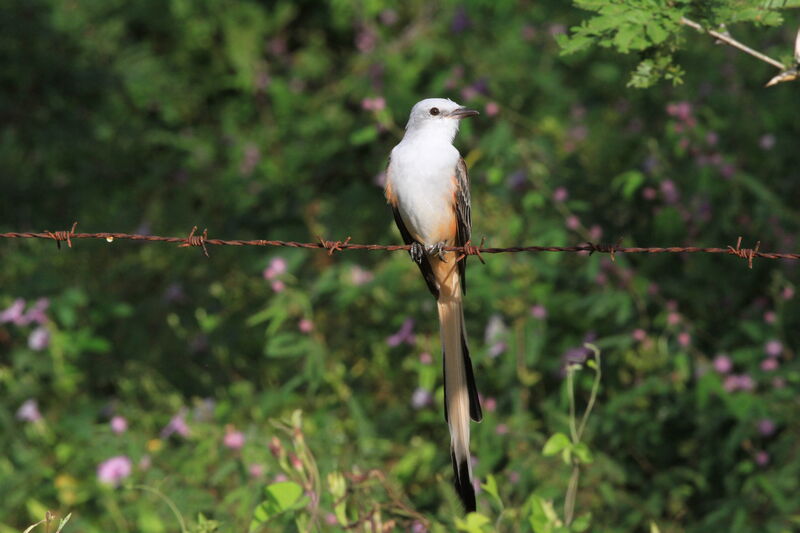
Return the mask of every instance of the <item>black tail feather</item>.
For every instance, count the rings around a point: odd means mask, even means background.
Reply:
[[[475,491],[469,476],[469,467],[465,459],[459,465],[456,460],[455,454],[451,451],[451,457],[454,473],[454,486],[465,509],[466,514],[467,513],[476,511],[476,502]]]
[[[470,355],[467,343],[462,333],[462,349],[464,360],[464,366],[466,373],[466,382],[468,391],[470,408],[470,418],[479,423],[482,419],[482,410]],[[446,383],[446,378],[445,376],[444,413],[446,423],[448,420],[447,398]],[[442,354],[443,370],[443,376],[445,372],[444,357],[444,350]]]
[[[480,422],[482,419],[482,412],[472,364],[468,346],[466,340],[463,336],[463,329],[462,331],[462,348],[464,360],[464,366],[466,373],[466,381],[468,390],[470,407],[470,416],[473,421]]]

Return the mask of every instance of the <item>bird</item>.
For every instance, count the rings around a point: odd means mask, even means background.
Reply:
[[[420,101],[412,107],[402,140],[392,149],[386,173],[385,197],[393,212],[395,222],[414,262],[418,265],[428,289],[436,299],[442,348],[444,383],[444,412],[451,439],[450,453],[454,474],[454,486],[467,513],[477,510],[469,445],[471,419],[479,423],[483,417],[468,346],[463,313],[463,297],[466,293],[466,255],[458,256],[446,247],[469,245],[471,232],[471,202],[467,167],[459,152],[452,144],[462,119],[478,115],[478,111],[464,107],[449,99],[429,98]]]

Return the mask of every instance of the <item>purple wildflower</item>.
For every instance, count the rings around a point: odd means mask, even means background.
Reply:
[[[758,432],[763,436],[767,437],[771,435],[775,432],[776,428],[776,424],[770,419],[764,419],[758,420],[757,425]]]
[[[50,337],[48,330],[44,326],[39,326],[32,331],[28,339],[28,345],[32,350],[39,351],[44,349],[49,345]]]
[[[223,444],[227,447],[233,450],[239,450],[243,447],[246,439],[244,435],[241,431],[237,431],[233,425],[226,426],[226,431],[225,435],[223,439]]]
[[[127,456],[119,455],[108,459],[100,464],[97,469],[97,474],[98,480],[102,483],[114,486],[118,486],[122,480],[128,477],[132,471],[132,462]]]
[[[732,361],[727,355],[721,354],[715,357],[713,361],[713,366],[716,372],[721,374],[725,374],[729,373],[732,369]]]
[[[564,187],[557,187],[553,192],[553,200],[558,203],[563,203],[568,199],[569,195],[568,190]]]
[[[770,463],[770,455],[765,451],[761,450],[756,453],[755,457],[755,461],[758,465],[763,467]]]
[[[28,399],[20,406],[16,413],[16,418],[23,421],[30,422],[36,422],[42,419],[42,416],[39,410],[37,401],[34,399]]]
[[[123,433],[127,430],[128,426],[127,421],[124,417],[117,415],[110,420],[110,426],[112,430],[115,434],[119,434]]]
[[[777,358],[770,358],[765,359],[761,362],[760,367],[763,371],[774,371],[779,367],[779,363]]]
[[[303,333],[309,334],[313,330],[314,326],[313,322],[310,319],[304,318],[299,321],[298,325],[298,329]]]
[[[249,465],[248,471],[251,477],[257,479],[263,477],[264,473],[264,466],[259,463],[253,463]]]
[[[25,303],[24,299],[18,298],[7,308],[0,313],[0,323],[10,322],[19,325],[25,325],[25,319],[24,315]]]
[[[773,339],[766,343],[764,348],[766,353],[768,357],[778,357],[782,354],[783,350],[783,346],[781,342],[777,340]]]
[[[473,25],[463,5],[456,8],[453,18],[451,26],[451,31],[454,33],[461,33],[469,29]]]
[[[530,312],[532,317],[538,320],[545,320],[548,315],[547,310],[542,304],[538,304],[531,307]]]
[[[264,279],[268,280],[272,280],[278,276],[284,274],[287,270],[287,263],[285,259],[281,257],[274,257],[270,262],[267,268],[264,269],[263,274]]]
[[[415,344],[415,336],[413,332],[414,324],[414,320],[411,318],[407,318],[404,322],[399,330],[394,334],[386,338],[387,345],[394,348],[404,342],[410,345]]]
[[[185,419],[186,409],[181,409],[170,421],[164,428],[161,433],[161,438],[167,438],[172,435],[175,434],[185,438],[190,435],[190,429],[187,424]]]
[[[414,409],[420,409],[427,406],[431,404],[433,399],[431,392],[424,388],[420,387],[414,391],[412,395],[411,404]]]

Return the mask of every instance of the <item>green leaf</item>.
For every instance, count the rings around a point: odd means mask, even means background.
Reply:
[[[593,455],[590,449],[585,443],[580,442],[573,447],[572,451],[579,460],[583,463],[588,464],[593,462]]]
[[[544,445],[542,452],[544,456],[551,456],[557,454],[571,445],[570,439],[563,433],[559,432],[551,436]]]
[[[265,493],[266,499],[256,507],[250,529],[253,529],[263,523],[268,521],[277,515],[287,511],[301,507],[304,503],[305,499],[300,500],[303,493],[302,487],[297,483],[290,481],[272,483],[265,488]]]
[[[493,475],[489,474],[486,479],[486,483],[481,484],[482,489],[492,496],[496,501],[496,502],[501,509],[504,507],[502,501],[500,497],[497,483],[495,478]]]
[[[477,512],[471,512],[466,517],[466,519],[456,518],[456,526],[459,531],[464,531],[468,533],[484,533],[484,526],[490,523],[489,518]]]
[[[591,524],[591,514],[592,513],[588,512],[574,519],[570,527],[571,531],[578,533],[588,530]]]
[[[367,144],[373,141],[378,137],[378,131],[374,124],[366,127],[359,129],[355,131],[351,134],[349,139],[351,144],[355,145],[355,146]]]

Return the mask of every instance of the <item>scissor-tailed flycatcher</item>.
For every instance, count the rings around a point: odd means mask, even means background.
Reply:
[[[446,246],[462,246],[470,240],[471,224],[469,183],[465,162],[452,144],[462,118],[478,115],[477,111],[467,109],[448,99],[433,98],[420,101],[412,108],[403,139],[392,151],[388,168],[385,194],[405,243],[411,245],[411,257],[417,262],[430,291],[437,299],[443,357],[445,392],[445,418],[448,423],[451,437],[451,455],[455,476],[455,487],[467,511],[474,511],[476,506],[469,449],[470,419],[481,421],[482,415],[466,338],[461,297],[466,292],[465,257],[458,261],[455,253],[442,250]]]

